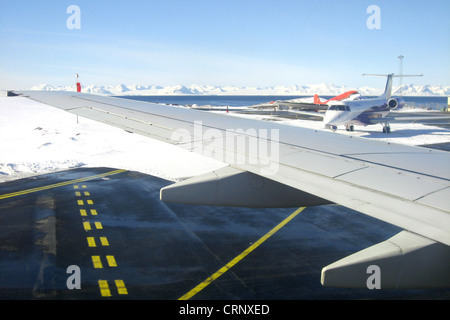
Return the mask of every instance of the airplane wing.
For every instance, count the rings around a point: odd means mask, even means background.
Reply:
[[[442,124],[442,121],[450,121],[450,116],[444,113],[440,115],[410,115],[394,116],[389,114],[383,118],[372,118],[370,123],[390,123],[415,122],[419,122],[423,124],[427,124],[431,125],[436,124]]]
[[[330,107],[326,104],[319,104],[303,102],[282,101],[277,101],[278,105],[291,108],[291,109],[298,110],[320,110],[325,111]]]
[[[310,206],[334,203],[345,206],[400,227],[405,230],[392,238],[331,264],[322,270],[322,284],[326,286],[367,288],[368,268],[375,265],[381,270],[381,288],[450,287],[450,157],[450,153],[441,151],[377,141],[275,123],[229,116],[225,114],[219,114],[110,97],[105,97],[72,92],[15,91],[21,95],[75,114],[170,143],[221,161],[229,165],[210,173],[178,182],[162,189],[160,196],[163,201],[225,206],[276,207]]]
[[[293,110],[288,110],[292,113],[304,115],[309,116],[323,118],[325,117],[325,112],[317,112],[311,111]]]

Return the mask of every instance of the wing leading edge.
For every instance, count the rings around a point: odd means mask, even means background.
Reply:
[[[265,206],[305,206],[337,203],[403,228],[416,240],[414,249],[406,249],[387,256],[396,261],[388,266],[402,265],[397,261],[408,262],[411,258],[411,251],[415,252],[414,258],[427,256],[432,248],[439,247],[438,253],[450,267],[450,202],[450,186],[449,153],[441,151],[368,140],[326,132],[200,111],[123,99],[70,92],[55,92],[27,91],[18,93],[29,98],[81,116],[164,141],[221,161],[230,166],[204,176],[192,178],[172,185],[161,190],[161,200],[168,201],[252,207]],[[362,255],[325,267],[322,273],[322,281],[324,285],[352,287],[366,287],[366,283],[359,279],[336,281],[335,279],[351,279],[345,274],[362,272],[370,262],[384,265],[385,258],[380,260],[380,249],[383,254],[390,250],[388,246],[382,246],[366,252]],[[433,271],[439,281],[427,281],[432,286],[450,286],[449,274]],[[414,286],[415,281],[403,283],[393,276],[392,281],[384,281],[383,287],[399,287]],[[401,271],[400,276],[408,272],[408,278],[415,278],[411,271]],[[426,280],[415,285],[422,287]],[[235,190],[231,194],[223,190]],[[428,270],[425,265],[420,272]]]

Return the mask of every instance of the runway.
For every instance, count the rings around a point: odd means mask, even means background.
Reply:
[[[0,299],[5,300],[207,300],[240,300],[371,299],[450,299],[450,290],[383,290],[326,288],[320,285],[320,272],[322,267],[355,252],[384,240],[399,232],[398,228],[340,206],[324,206],[307,208],[255,209],[197,206],[164,203],[159,200],[159,190],[172,182],[141,173],[110,168],[78,168],[0,184]]]

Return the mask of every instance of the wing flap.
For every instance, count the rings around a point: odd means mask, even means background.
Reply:
[[[429,206],[435,207],[441,210],[448,212],[450,212],[450,188],[448,187],[444,187],[446,188],[431,193],[424,196],[415,200],[418,204],[419,203]]]
[[[341,175],[336,179],[365,188],[375,190],[379,190],[379,192],[387,193],[393,196],[412,201],[419,198],[442,189],[445,185],[435,181],[431,181],[428,179],[421,179],[421,176],[406,173],[403,171],[386,168],[385,170],[375,167],[367,167],[362,170],[354,171]]]
[[[299,190],[252,173],[228,166],[213,172],[200,176],[181,181],[163,188],[160,192],[161,201],[202,205],[225,206],[263,208],[299,207],[308,206],[330,204],[330,202],[315,196],[306,193]]]

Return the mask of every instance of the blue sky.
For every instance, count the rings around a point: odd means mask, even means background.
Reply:
[[[79,0],[6,1],[0,0],[0,89],[27,88],[37,84],[72,85],[77,72],[83,84],[105,84],[208,85],[261,86],[328,83],[350,86],[384,86],[384,82],[378,78],[362,77],[362,73],[399,73],[399,54],[404,55],[403,66],[404,73],[424,73],[422,78],[404,79],[404,83],[443,85],[450,85],[450,24],[449,19],[450,0],[398,0],[394,1],[374,0],[316,0],[275,0],[228,0],[224,1],[172,0],[83,1]],[[69,30],[65,22],[71,15],[66,12],[69,5],[76,5],[81,9],[80,29]],[[372,14],[365,12],[371,4],[380,7],[380,29],[369,29],[366,23]]]

